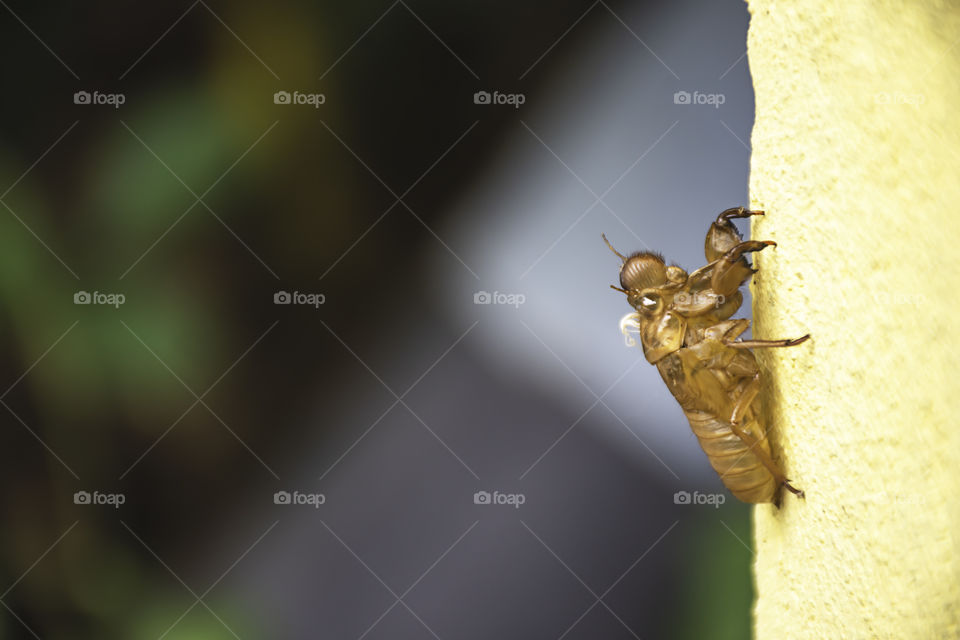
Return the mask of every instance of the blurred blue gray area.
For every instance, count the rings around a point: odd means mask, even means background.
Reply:
[[[11,3],[2,8],[8,91],[32,98],[6,106],[0,154],[5,341],[3,409],[4,526],[0,638],[744,638],[750,633],[750,511],[722,488],[659,375],[620,335],[616,322],[630,309],[614,285],[619,261],[600,240],[603,232],[621,252],[655,249],[688,270],[703,265],[703,235],[719,210],[746,203],[753,96],[745,52],[748,14],[743,2],[644,4],[566,1],[546,8],[397,1],[354,7],[206,3],[49,9]]]

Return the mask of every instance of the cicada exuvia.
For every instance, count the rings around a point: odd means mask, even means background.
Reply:
[[[706,265],[689,274],[677,265],[666,265],[662,256],[652,252],[638,252],[625,257],[602,236],[608,247],[620,258],[620,287],[612,286],[626,295],[635,312],[624,317],[619,325],[630,341],[630,331],[637,332],[646,359],[654,365],[683,410],[710,463],[728,489],[740,500],[750,503],[779,502],[780,486],[803,498],[805,493],[791,485],[773,456],[767,434],[768,426],[760,404],[761,373],[751,348],[785,347],[797,345],[809,339],[809,334],[796,339],[772,340],[738,339],[751,325],[748,319],[730,319],[743,303],[740,289],[755,272],[744,256],[776,244],[772,241],[744,241],[731,220],[764,214],[741,207],[724,210],[711,225],[705,240]]]

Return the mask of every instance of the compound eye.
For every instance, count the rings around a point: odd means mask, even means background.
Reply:
[[[647,253],[637,253],[626,260],[621,267],[619,275],[622,289],[638,291],[649,288],[660,287],[667,283],[666,268],[661,257],[657,254]]]
[[[640,305],[642,309],[648,311],[652,311],[656,310],[660,303],[660,298],[657,296],[651,295],[643,295],[640,299]]]

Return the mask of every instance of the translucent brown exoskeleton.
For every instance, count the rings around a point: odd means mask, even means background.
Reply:
[[[741,207],[724,210],[711,225],[705,240],[706,265],[689,274],[676,265],[667,266],[662,256],[652,252],[640,252],[624,257],[602,236],[608,247],[621,259],[620,287],[611,287],[626,294],[628,302],[636,311],[622,318],[620,325],[632,345],[631,332],[638,333],[645,358],[656,367],[685,414],[711,464],[729,490],[740,500],[750,503],[779,502],[781,485],[803,499],[805,493],[791,485],[773,456],[767,436],[768,425],[760,404],[761,373],[751,348],[785,347],[797,345],[809,339],[809,334],[796,339],[774,340],[738,340],[751,324],[748,319],[730,319],[743,303],[740,289],[755,272],[744,256],[776,244],[771,241],[744,241],[730,219],[764,214]]]

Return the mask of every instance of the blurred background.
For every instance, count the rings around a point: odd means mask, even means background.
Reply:
[[[602,231],[621,252],[655,249],[690,270],[703,264],[703,235],[719,210],[746,203],[753,97],[745,52],[748,12],[741,1],[655,4],[560,0],[547,6],[503,2],[231,3],[208,0],[142,4],[2,1],[0,12],[5,87],[0,152],[0,302],[3,306],[1,401],[3,502],[0,638],[745,638],[752,599],[750,512],[722,487],[656,370],[624,344],[616,323],[630,308],[614,291],[619,261],[601,242]]]

